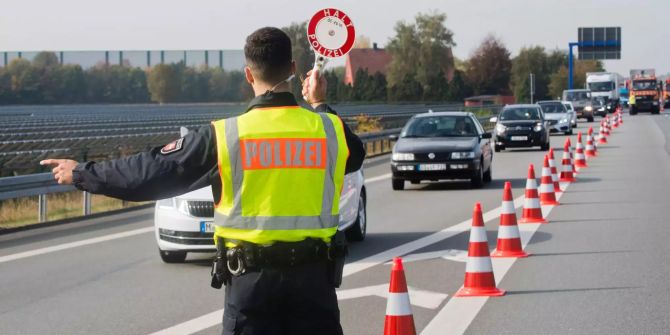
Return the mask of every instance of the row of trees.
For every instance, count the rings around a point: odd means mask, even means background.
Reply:
[[[540,99],[558,97],[567,86],[567,54],[558,50],[548,51],[539,46],[525,47],[514,58],[501,40],[491,35],[485,38],[469,59],[459,60],[452,56],[451,49],[456,46],[453,32],[445,26],[446,15],[442,13],[417,14],[414,23],[398,22],[395,27],[395,34],[387,44],[386,50],[393,57],[385,75],[361,70],[354,74],[356,87],[343,84],[344,68],[338,68],[324,72],[329,82],[328,99],[335,102],[358,101],[390,102],[405,101],[461,101],[470,95],[497,94],[513,94],[518,101],[529,101],[529,73],[535,74],[535,98]],[[182,63],[157,65],[149,69],[142,69],[128,65],[100,65],[85,70],[77,65],[61,65],[55,53],[41,52],[30,62],[24,59],[15,59],[6,68],[0,68],[0,104],[116,103],[173,102],[204,102],[247,101],[253,94],[241,71],[225,71],[219,68],[192,68]],[[293,41],[293,56],[296,62],[298,75],[305,74],[312,66],[314,57],[306,37],[306,23],[293,23],[284,29]],[[583,88],[586,71],[604,71],[601,61],[576,61],[575,85]],[[293,92],[300,96],[300,80],[295,80],[291,83]],[[357,47],[369,47],[369,38],[358,38]]]
[[[14,59],[6,68],[0,68],[0,104],[60,104],[83,103],[144,103],[152,101],[157,102],[205,102],[244,101],[250,99],[253,94],[241,71],[225,71],[220,68],[199,68],[187,67],[182,63],[157,65],[149,69],[145,70],[127,65],[107,65],[103,64],[84,70],[78,65],[67,64],[61,65],[56,55],[50,52],[41,52],[31,62],[24,59]]]

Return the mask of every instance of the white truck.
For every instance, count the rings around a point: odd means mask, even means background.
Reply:
[[[620,90],[619,90],[623,83],[623,77],[617,73],[609,72],[588,72],[586,75],[586,88],[590,90],[592,94],[594,114],[604,116],[609,113],[613,113],[619,105]]]

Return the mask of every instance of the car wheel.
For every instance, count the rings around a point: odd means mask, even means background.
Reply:
[[[471,186],[474,188],[481,188],[483,185],[483,164],[480,164],[480,168],[475,171],[473,176],[471,179]]]
[[[651,114],[659,114],[660,112],[660,108],[656,108],[651,110]]]
[[[594,117],[592,115],[591,117],[587,117],[587,121],[589,122],[593,122],[594,121]]]
[[[393,190],[403,190],[404,188],[404,180],[402,179],[392,179],[392,186]]]
[[[548,143],[544,144],[543,143],[540,147],[541,151],[548,151],[550,147],[550,144]]]
[[[366,234],[367,223],[366,206],[366,197],[365,192],[363,189],[359,198],[358,209],[357,217],[355,223],[345,231],[345,235],[349,241],[364,241]]]
[[[494,151],[496,152],[500,152],[501,150],[505,150],[505,147],[503,146],[498,145],[494,145]]]
[[[571,128],[563,134],[568,135],[572,135],[573,133],[573,129]]]
[[[483,181],[487,183],[490,183],[492,180],[492,161],[489,166],[489,168],[483,175]]]
[[[163,262],[168,263],[182,263],[186,260],[187,252],[179,251],[174,251],[160,250],[159,248],[159,253]]]

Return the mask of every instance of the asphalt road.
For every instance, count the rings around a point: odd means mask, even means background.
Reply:
[[[387,263],[393,256],[404,255],[407,280],[411,287],[414,316],[417,330],[426,334],[470,333],[475,334],[662,333],[670,329],[670,283],[670,262],[663,262],[670,250],[670,227],[666,226],[670,212],[666,198],[670,180],[670,158],[666,151],[665,137],[670,133],[670,120],[665,115],[655,116],[640,114],[632,117],[625,114],[624,125],[614,130],[609,144],[600,147],[600,154],[559,199],[563,204],[550,210],[548,225],[524,225],[522,234],[533,256],[515,262],[494,260],[497,279],[509,295],[498,298],[451,298],[462,283],[465,264],[460,260],[467,247],[469,220],[474,202],[482,202],[490,245],[493,249],[497,228],[497,214],[504,181],[512,181],[514,198],[521,198],[529,162],[541,167],[543,151],[515,150],[494,154],[494,181],[483,189],[471,190],[467,183],[451,182],[411,185],[403,192],[391,191],[387,157],[370,160],[366,167],[369,224],[368,239],[352,245],[342,288],[338,291],[343,326],[346,334],[382,334],[386,302],[384,295],[391,268]],[[0,236],[0,334],[150,334],[161,331],[165,334],[219,334],[223,292],[209,288],[209,262],[206,255],[190,256],[186,264],[165,264],[159,259],[152,229],[152,209],[146,209],[76,223]],[[552,145],[560,158],[564,135],[552,136]],[[588,125],[581,122],[578,130],[585,131]]]

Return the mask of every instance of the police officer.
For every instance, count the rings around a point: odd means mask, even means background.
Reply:
[[[247,37],[244,51],[246,60],[245,77],[257,96],[250,102],[246,113],[236,117],[215,121],[164,146],[117,160],[79,163],[71,160],[49,159],[42,161],[41,165],[50,165],[59,184],[74,184],[78,189],[131,201],[146,201],[166,198],[211,185],[215,202],[215,238],[218,250],[213,272],[213,286],[226,284],[223,334],[342,334],[335,288],[341,279],[345,250],[337,227],[339,220],[339,198],[345,174],[361,169],[365,153],[360,140],[325,102],[327,81],[315,70],[303,85],[303,95],[317,113],[301,107],[289,90],[289,80],[294,77],[295,67],[290,38],[281,29],[266,27],[258,30]]]

